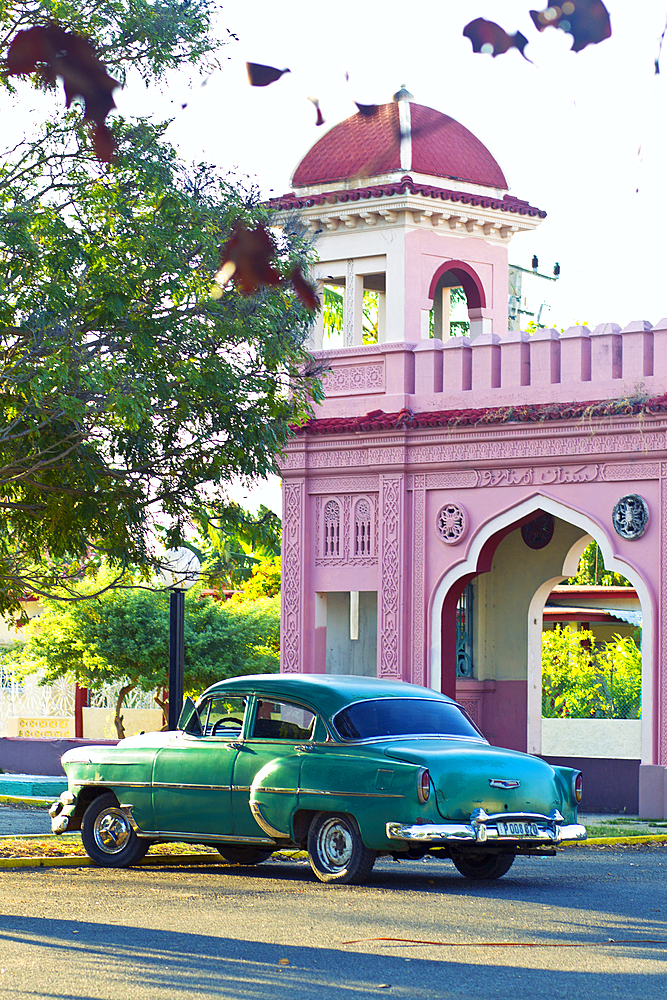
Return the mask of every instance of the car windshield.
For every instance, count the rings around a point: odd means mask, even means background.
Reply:
[[[349,706],[336,714],[332,722],[341,738],[351,740],[414,735],[457,736],[480,738],[481,734],[461,708],[454,703],[412,698],[385,698],[359,702]]]

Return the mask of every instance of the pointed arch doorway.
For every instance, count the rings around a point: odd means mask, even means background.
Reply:
[[[624,575],[636,590],[641,604],[643,620],[642,645],[642,685],[641,762],[651,764],[655,759],[653,715],[655,640],[650,592],[640,572],[616,556],[611,538],[592,516],[539,492],[485,522],[472,539],[465,559],[447,572],[436,586],[431,607],[429,685],[457,698],[472,713],[491,742],[538,754],[542,753],[542,647],[543,609],[553,587],[575,574],[581,554],[592,539],[598,542],[607,568]],[[472,580],[476,615],[473,627],[474,679],[456,678],[456,615],[460,596]],[[521,529],[542,514],[553,518],[553,536],[543,545],[532,549],[523,539]],[[634,783],[638,782],[639,761],[633,763]]]

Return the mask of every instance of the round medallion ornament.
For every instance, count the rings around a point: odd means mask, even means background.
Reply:
[[[436,529],[439,536],[445,544],[458,544],[465,536],[468,529],[468,516],[464,507],[455,503],[448,503],[440,509],[436,521]]]
[[[612,521],[614,528],[618,535],[627,540],[634,540],[640,538],[644,533],[649,523],[649,508],[644,498],[636,494],[631,494],[621,498],[613,508]]]
[[[553,537],[554,529],[554,517],[549,513],[543,513],[526,524],[521,527],[521,533],[523,540],[527,546],[534,550],[538,550],[547,546]]]

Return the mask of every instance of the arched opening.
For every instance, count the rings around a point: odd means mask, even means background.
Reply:
[[[542,753],[542,639],[544,606],[555,586],[575,574],[580,556],[592,539],[597,540],[607,568],[626,577],[638,595],[642,613],[642,718],[634,724],[641,732],[641,763],[652,763],[655,759],[653,715],[654,667],[654,642],[651,601],[647,586],[636,568],[618,558],[603,527],[589,516],[547,496],[536,495],[483,524],[469,542],[466,558],[444,576],[435,591],[431,611],[431,644],[430,685],[453,695],[476,715],[483,731],[492,742],[538,754]],[[476,615],[474,631],[475,665],[472,678],[458,677],[455,644],[457,607],[462,591],[472,581]],[[520,528],[534,522],[538,514],[550,514],[554,525],[553,537],[534,549],[526,545]],[[638,779],[638,760],[633,761],[635,785]]]
[[[471,310],[480,310],[486,307],[486,296],[481,279],[470,265],[462,261],[450,261],[441,265],[433,276],[429,289],[429,297],[432,301],[431,320],[432,337],[446,340],[449,336],[470,335],[472,319],[477,318],[471,314]]]

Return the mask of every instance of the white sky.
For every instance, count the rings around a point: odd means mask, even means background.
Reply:
[[[201,87],[198,79],[188,92],[185,79],[174,78],[163,95],[135,83],[115,96],[122,113],[175,117],[167,135],[186,159],[202,159],[256,178],[264,195],[288,192],[290,174],[307,149],[330,127],[356,111],[353,101],[383,103],[404,83],[418,101],[454,117],[477,135],[502,165],[512,193],[549,213],[536,232],[513,238],[509,260],[527,267],[534,252],[546,274],[558,260],[563,274],[554,289],[551,324],[565,327],[576,321],[591,324],[647,319],[654,323],[667,314],[665,166],[667,162],[667,44],[661,76],[654,75],[654,62],[667,15],[667,0],[604,0],[612,19],[612,38],[578,53],[569,52],[571,37],[551,28],[538,35],[527,12],[531,6],[541,10],[547,2],[524,0],[384,0],[339,0],[334,4],[318,4],[310,0],[227,0],[221,14],[221,24],[239,36],[223,50],[224,67]],[[499,22],[509,33],[520,29],[530,42],[526,50],[533,66],[514,50],[496,58],[472,53],[470,41],[461,35],[464,25],[478,15]],[[291,68],[291,73],[267,88],[250,88],[245,74],[245,60]],[[324,128],[314,127],[315,111],[307,96],[318,96],[326,121]],[[274,507],[280,496],[276,489],[262,498]]]
[[[661,76],[654,75],[654,61],[667,14],[667,0],[605,0],[612,19],[612,38],[578,53],[569,52],[571,37],[551,28],[538,35],[526,11],[547,5],[521,0],[419,0],[415,3],[341,0],[332,6],[305,0],[227,0],[220,21],[240,37],[224,48],[225,69],[188,93],[182,80],[160,99],[136,86],[117,96],[121,110],[176,116],[168,134],[187,158],[201,158],[257,178],[264,194],[286,192],[293,167],[326,129],[356,111],[352,101],[385,102],[403,82],[419,102],[446,112],[474,132],[489,148],[506,173],[512,193],[549,213],[537,232],[513,238],[509,260],[527,267],[534,252],[540,258],[540,270],[549,273],[558,259],[563,275],[555,288],[553,325],[567,326],[576,320],[592,324],[647,319],[654,323],[667,314],[664,243],[667,218],[664,174],[667,155],[667,45]],[[531,41],[525,52],[536,64],[527,63],[515,49],[497,58],[472,53],[471,43],[461,35],[464,25],[476,15],[498,21],[510,32],[519,29]],[[291,68],[291,73],[267,88],[249,88],[245,72],[245,60]],[[327,125],[317,129],[310,94],[319,97]]]

